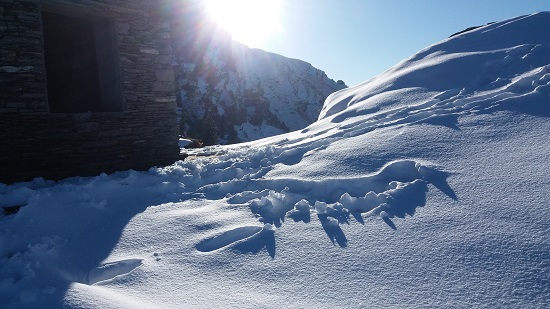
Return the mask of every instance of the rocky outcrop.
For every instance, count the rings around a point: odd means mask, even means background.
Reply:
[[[200,26],[203,31],[203,37],[193,37],[180,34],[178,39],[193,45],[192,53],[184,47],[175,52],[177,65],[177,79],[179,88],[180,129],[183,136],[202,139],[205,145],[233,143],[254,140],[304,128],[316,120],[327,96],[336,91],[346,88],[345,82],[332,80],[322,71],[303,61],[289,58],[257,49],[253,49],[234,41],[226,34],[203,21]],[[188,22],[183,28],[198,28]],[[198,16],[195,23],[202,21]]]
[[[472,31],[481,27],[484,27],[482,26],[471,26],[473,27],[469,27],[461,31],[454,33],[453,34],[448,37],[450,38],[467,32]],[[486,24],[487,25],[493,24],[495,22],[491,22]]]

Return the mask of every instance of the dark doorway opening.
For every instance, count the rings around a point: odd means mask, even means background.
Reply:
[[[82,112],[99,112],[118,111],[122,110],[122,96],[118,71],[118,58],[115,51],[114,30],[112,23],[106,18],[94,18],[63,15],[47,11],[43,11],[42,15],[45,61],[47,79],[48,101],[51,112],[77,113]]]

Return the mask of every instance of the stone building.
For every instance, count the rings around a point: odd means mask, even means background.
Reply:
[[[40,177],[48,179],[59,179],[70,176],[84,176],[130,169],[142,170],[154,166],[171,164],[180,158],[176,114],[176,93],[170,43],[170,24],[168,15],[170,0],[0,0],[0,182],[8,183]]]

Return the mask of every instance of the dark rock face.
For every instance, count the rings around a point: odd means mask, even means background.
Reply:
[[[465,33],[479,28],[484,26],[471,26],[473,27],[469,27],[461,31],[455,33],[449,36],[449,38]],[[487,25],[493,24],[495,22],[491,22],[486,24]]]
[[[173,70],[168,17],[161,12],[171,1],[126,0],[108,1],[76,0],[53,0],[43,1],[7,0],[0,3],[0,163],[0,183],[29,180],[35,177],[58,179],[70,176],[83,176],[129,169],[146,169],[152,166],[170,164],[179,158],[178,135],[176,112],[176,88]],[[80,28],[93,33],[87,36],[89,42],[74,43],[69,51],[65,48],[56,61],[55,53],[68,44],[55,45],[57,41],[62,42],[64,38],[46,39],[55,46],[44,47],[45,35],[56,35],[44,28],[43,24],[54,27],[56,14],[67,17],[60,23],[66,27],[79,22]],[[92,107],[79,105],[85,99],[67,99],[59,105],[64,95],[52,96],[51,86],[56,83],[62,89],[63,78],[55,79],[63,65],[72,68],[65,72],[67,85],[90,92],[90,84],[97,88],[92,92],[100,102]],[[84,62],[76,49],[86,46],[84,52],[92,50],[96,53],[86,64],[98,71],[84,82],[74,82],[81,72],[77,67]],[[68,65],[60,60],[63,56],[75,58]],[[80,91],[66,91],[72,95]],[[74,40],[80,37],[73,33]]]
[[[303,61],[289,58],[257,49],[253,49],[231,40],[230,36],[209,23],[202,8],[198,4],[188,13],[189,17],[172,28],[177,30],[173,37],[175,49],[176,61],[178,65],[176,71],[179,89],[180,125],[181,134],[187,137],[201,139],[205,145],[233,143],[249,141],[301,129],[315,121],[327,96],[332,93],[347,87],[343,81],[336,82],[326,76],[324,72]],[[202,29],[199,33],[188,29]],[[186,44],[194,48],[185,48]]]

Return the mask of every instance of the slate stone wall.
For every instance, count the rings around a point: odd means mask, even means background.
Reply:
[[[142,170],[153,166],[166,165],[179,159],[178,136],[176,117],[176,95],[170,43],[170,26],[163,10],[167,0],[0,0],[0,182],[8,183],[40,177],[48,179],[59,179],[71,176],[85,176],[130,169]],[[47,82],[44,60],[41,11],[45,6],[80,11],[112,19],[115,25],[119,70],[123,96],[122,112],[85,113],[50,113],[48,105]]]

